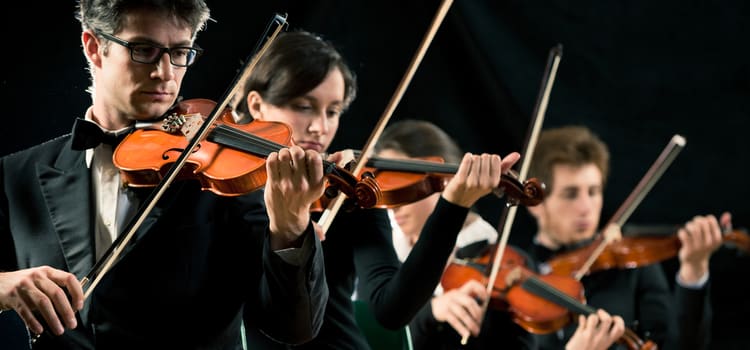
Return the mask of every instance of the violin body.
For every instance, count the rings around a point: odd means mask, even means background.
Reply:
[[[676,234],[663,236],[633,236],[623,237],[619,240],[609,243],[592,264],[586,274],[611,269],[627,269],[636,268],[660,262],[676,257],[682,244]],[[578,249],[556,255],[547,261],[549,267],[552,274],[564,276],[572,276],[580,270],[595,248],[601,241],[601,235],[590,244]],[[737,229],[726,233],[722,236],[725,243],[732,244],[746,253],[750,252],[750,235]]]
[[[529,292],[522,288],[522,284],[529,278],[535,277],[556,288],[561,292],[581,302],[585,301],[583,285],[578,281],[569,277],[550,275],[540,277],[526,267],[525,258],[518,252],[508,246],[503,255],[502,264],[494,285],[489,305],[494,309],[510,312],[513,320],[528,332],[538,334],[545,334],[553,332],[574,321],[574,314],[567,309],[551,301]],[[476,280],[486,285],[491,270],[490,261],[490,252],[494,252],[496,246],[492,246],[487,253],[466,263],[451,262],[444,272],[441,283],[446,291],[460,287],[471,279]]]
[[[527,331],[536,334],[548,334],[556,331],[576,320],[576,314],[588,315],[597,311],[585,303],[585,295],[582,283],[571,276],[539,275],[526,268],[524,256],[507,246],[502,259],[502,264],[492,289],[490,306],[498,310],[505,310],[511,313],[513,321]],[[460,287],[470,279],[474,279],[486,285],[491,268],[489,267],[490,257],[496,249],[496,244],[478,257],[466,262],[450,262],[442,277],[441,284],[446,291]],[[624,344],[629,350],[657,350],[658,346],[651,341],[642,341],[635,332],[627,328],[618,342]]]
[[[223,196],[236,196],[253,191],[263,186],[266,181],[265,158],[208,141],[201,141],[192,153],[178,175],[178,179],[195,179],[200,181],[202,188]],[[156,129],[139,129],[128,135],[115,150],[113,157],[114,165],[121,170],[121,177],[127,185],[135,187],[152,187],[157,185],[190,141],[185,135],[172,133]],[[255,121],[245,124],[235,124],[230,110],[226,109],[213,127],[223,124],[283,145],[291,145],[291,130],[286,124],[274,122]],[[204,99],[193,99],[180,102],[173,112],[182,115],[199,114],[204,117],[214,108],[215,102]]]

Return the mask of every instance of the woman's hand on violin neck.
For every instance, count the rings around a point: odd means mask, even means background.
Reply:
[[[722,245],[722,235],[721,228],[718,221],[715,216],[711,215],[706,216],[696,216],[682,227],[678,232],[678,236],[682,244],[678,254],[680,262],[680,268],[678,275],[681,282],[689,284],[699,282],[708,272],[710,256]],[[722,218],[722,225],[731,225],[731,219],[726,212]]]
[[[481,307],[479,303],[487,298],[487,294],[485,286],[475,280],[468,280],[462,287],[451,290],[441,295],[434,297],[431,301],[433,316],[437,321],[446,322],[459,334],[464,338],[470,335],[476,336],[480,333],[481,325],[484,316]]]
[[[448,201],[454,204],[468,208],[472,206],[477,200],[486,195],[499,186],[501,179],[501,175],[507,173],[520,157],[518,153],[514,152],[502,159],[499,155],[489,154],[474,155],[470,153],[466,153],[463,158],[456,173],[451,179],[443,191],[442,196]]]
[[[625,331],[624,320],[619,316],[612,316],[600,309],[598,311],[587,316],[579,315],[579,322],[578,327],[575,332],[566,345],[566,350],[576,350],[580,349],[593,350],[605,350],[622,337]]]
[[[304,232],[310,222],[310,206],[323,195],[325,184],[321,155],[313,150],[304,150],[296,145],[270,154],[266,161],[267,179],[264,196],[270,222],[272,246],[275,250],[294,246],[298,241],[299,236]]]

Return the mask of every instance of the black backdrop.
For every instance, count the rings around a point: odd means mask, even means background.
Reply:
[[[608,142],[612,154],[611,175],[606,192],[602,221],[608,220],[675,133],[685,136],[688,144],[631,217],[630,223],[653,225],[676,225],[696,215],[732,210],[736,227],[747,227],[750,211],[747,198],[748,142],[744,136],[750,124],[749,4],[743,0],[682,2],[678,1],[507,1],[455,0],[427,54],[391,120],[413,118],[430,120],[448,131],[466,151],[504,153],[521,149],[550,48],[559,43],[564,46],[564,54],[552,93],[544,127],[585,123]],[[359,96],[345,116],[332,149],[362,147],[402,77],[440,3],[436,0],[359,2],[330,0],[326,1],[209,2],[214,20],[197,40],[207,52],[184,80],[182,96],[219,99],[258,39],[273,13],[287,13],[291,29],[307,29],[335,42],[354,69],[359,79]],[[84,90],[89,84],[84,58],[80,50],[79,24],[73,17],[75,1],[67,0],[44,4],[53,18],[28,20],[21,26],[3,23],[4,42],[0,97],[6,109],[5,125],[0,142],[0,154],[5,155],[69,131],[74,117],[82,116],[91,99]],[[730,289],[727,280],[747,271],[748,258],[723,249],[712,264],[716,300],[738,300],[746,290]],[[530,239],[531,219],[520,209],[510,242],[523,245]],[[492,223],[499,219],[501,200],[486,198],[477,208]],[[39,14],[43,10],[28,2],[14,2],[6,13],[21,16]],[[716,304],[718,321],[734,321],[744,309]],[[716,330],[723,340],[733,328]]]

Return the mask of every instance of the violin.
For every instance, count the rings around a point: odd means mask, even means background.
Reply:
[[[231,110],[227,106],[203,142],[199,142],[188,158],[185,165],[177,175],[178,179],[197,179],[203,188],[222,196],[236,196],[251,192],[264,186],[267,179],[265,157],[272,152],[291,145],[291,130],[287,125],[277,122],[255,121],[245,124],[235,124]],[[115,166],[120,169],[122,178],[127,185],[134,187],[152,187],[158,184],[194,135],[197,128],[217,104],[209,99],[189,99],[178,103],[168,116],[162,122],[137,124],[136,129],[123,140],[114,151],[113,160]],[[324,160],[324,172],[331,187],[342,191],[362,207],[369,207],[377,202],[379,195],[372,179],[357,180],[350,172]]]
[[[677,235],[668,235],[664,236],[635,236],[623,237],[619,240],[610,242],[592,264],[587,273],[611,269],[631,269],[660,262],[677,256],[682,244]],[[551,273],[563,276],[571,276],[581,269],[593,250],[603,238],[600,234],[592,243],[577,249],[556,255],[547,261]],[[732,230],[722,235],[724,244],[731,244],[746,253],[750,253],[750,237],[746,232],[739,230]]]
[[[391,159],[372,157],[368,159],[364,170],[363,177],[374,177],[381,195],[375,206],[382,208],[391,208],[421,200],[434,193],[442,191],[450,179],[458,170],[458,164],[444,164],[441,158],[432,157],[420,159]],[[544,197],[544,185],[535,178],[529,179],[521,183],[515,173],[502,174],[500,183],[494,192],[498,197],[507,196],[509,202],[514,205],[519,203],[528,206],[540,204]]]
[[[438,192],[442,192],[450,178],[458,171],[458,164],[444,164],[441,157],[429,157],[418,159],[398,159],[370,157],[367,162],[367,166],[363,168],[362,182],[372,179],[367,185],[377,188],[366,192],[357,194],[357,196],[370,198],[370,193],[376,192],[378,197],[371,207],[384,208],[393,208],[418,201]],[[544,185],[534,178],[521,183],[516,174],[512,173],[502,174],[500,183],[494,192],[499,197],[507,196],[509,202],[514,205],[519,203],[528,206],[540,204],[544,197]],[[331,200],[336,194],[336,185],[326,188],[326,194],[313,204],[311,211],[320,212],[327,207]],[[352,170],[354,161],[345,166],[345,170]],[[364,189],[365,184],[361,183],[355,191]],[[350,210],[353,205],[347,201],[344,205]],[[366,203],[372,203],[369,198]]]
[[[507,246],[502,259],[502,265],[493,286],[489,306],[497,310],[510,312],[514,322],[530,333],[547,334],[558,330],[575,320],[576,314],[588,315],[596,312],[596,309],[585,304],[584,289],[581,282],[569,276],[555,275],[539,275],[528,268],[522,254]],[[447,266],[440,283],[446,291],[460,287],[471,279],[485,283],[490,272],[489,261],[497,245],[488,246],[479,257],[470,259],[455,259]],[[651,341],[642,341],[633,330],[627,329],[618,342],[626,345],[628,349],[655,350],[659,348]]]

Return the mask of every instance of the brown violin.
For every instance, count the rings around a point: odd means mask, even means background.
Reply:
[[[538,275],[526,266],[524,257],[518,252],[509,247],[503,253],[502,264],[492,289],[490,307],[499,310],[505,310],[512,314],[513,321],[530,333],[543,334],[554,332],[574,321],[577,314],[588,315],[596,312],[595,308],[585,304],[584,289],[581,282],[569,276],[553,275]],[[486,284],[487,276],[490,272],[489,260],[497,246],[493,245],[477,258],[451,261],[444,272],[441,283],[446,291],[460,287],[471,279]],[[632,350],[658,350],[657,345],[650,341],[644,341],[634,332],[628,328],[618,341]]]
[[[662,236],[629,236],[623,237],[619,240],[611,242],[606,246],[589,268],[588,273],[611,269],[626,269],[635,268],[660,262],[677,256],[681,243],[677,234]],[[592,252],[602,239],[600,234],[592,243],[581,248],[556,255],[547,262],[551,273],[564,276],[571,276],[581,269]],[[746,253],[750,253],[750,236],[743,230],[732,230],[722,235],[724,244],[729,244]]]
[[[286,124],[275,122],[255,121],[245,124],[234,124],[231,108],[226,108],[212,128],[204,141],[199,142],[188,158],[185,165],[177,175],[177,179],[194,179],[199,181],[204,189],[222,196],[238,196],[261,188],[267,180],[265,158],[269,154],[291,145],[291,130]],[[123,140],[114,152],[113,159],[114,165],[120,169],[124,183],[134,187],[152,187],[158,184],[194,135],[196,129],[217,104],[209,99],[191,99],[180,102],[162,122],[137,124],[136,129]],[[331,186],[356,200],[357,206],[370,207],[376,203],[379,195],[372,179],[357,180],[350,172],[324,160],[324,171]]]
[[[439,158],[409,159],[391,159],[372,157],[368,160],[362,177],[373,177],[378,185],[381,196],[375,206],[383,208],[390,208],[420,200],[434,193],[442,191],[450,179],[458,170],[458,164],[446,164]],[[544,185],[534,178],[521,183],[515,174],[509,173],[501,175],[501,181],[494,193],[499,196],[506,196],[511,204],[520,204],[528,206],[540,204],[544,197]]]

